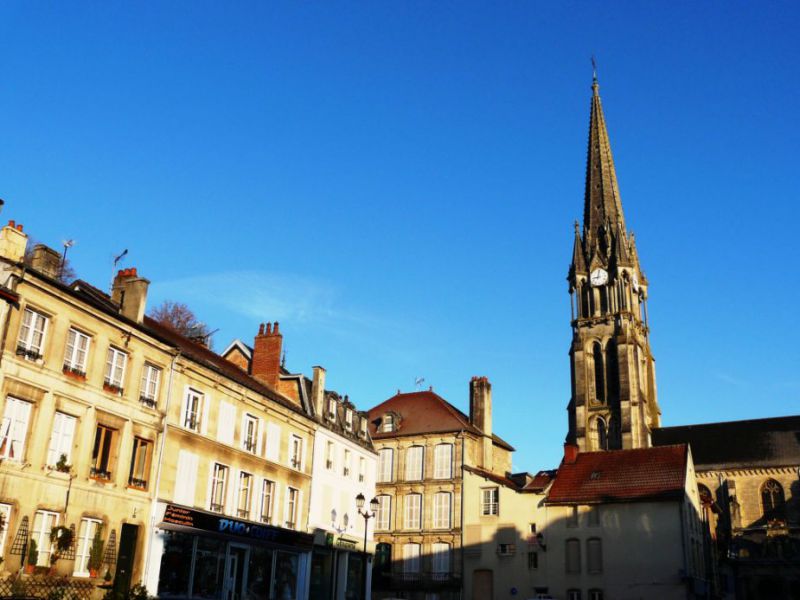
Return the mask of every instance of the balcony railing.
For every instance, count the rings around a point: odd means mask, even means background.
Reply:
[[[245,440],[243,445],[243,449],[248,452],[253,453],[257,452],[256,451],[256,441],[254,440]]]
[[[36,361],[42,358],[41,352],[30,348],[23,344],[19,344],[16,350],[16,354],[28,360]]]

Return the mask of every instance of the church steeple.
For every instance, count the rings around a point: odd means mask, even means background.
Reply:
[[[646,314],[647,282],[642,273],[633,236],[627,233],[608,133],[599,94],[599,85],[595,74],[592,85],[582,237],[576,224],[573,254],[568,276],[572,308],[573,339],[570,351],[571,360],[572,396],[569,405],[569,432],[567,439],[584,450],[645,447],[650,445],[650,430],[660,424],[660,410],[657,404],[654,361],[649,344]]]

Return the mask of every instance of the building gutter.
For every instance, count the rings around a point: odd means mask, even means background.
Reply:
[[[176,363],[181,355],[181,350],[177,349],[176,353],[173,357],[170,366],[167,393],[162,421],[162,433],[158,451],[158,456],[155,483],[151,503],[150,518],[144,551],[144,565],[142,581],[147,583],[149,574],[150,560],[150,554],[155,533],[156,517],[156,510],[158,502],[160,487],[160,483],[163,465],[163,453],[166,441],[168,428],[168,415],[172,396],[173,384]]]

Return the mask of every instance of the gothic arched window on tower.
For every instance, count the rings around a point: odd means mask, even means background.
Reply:
[[[780,519],[784,519],[784,513],[785,501],[783,488],[778,482],[773,479],[769,479],[763,485],[761,491],[761,495],[763,511],[763,515],[767,520]]]
[[[598,416],[594,421],[592,450],[608,450],[608,431],[606,422],[603,418]]]
[[[606,372],[606,383],[608,394],[608,402],[613,406],[619,401],[619,368],[617,351],[617,347],[614,341],[610,340],[606,346],[605,358]]]
[[[605,384],[603,352],[600,343],[596,342],[593,345],[593,357],[595,377],[595,396],[597,401],[601,403],[606,403],[606,389]]]

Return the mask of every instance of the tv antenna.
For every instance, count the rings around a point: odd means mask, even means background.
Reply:
[[[420,391],[422,387],[422,385],[425,381],[425,377],[416,377],[414,381],[415,388]]]

